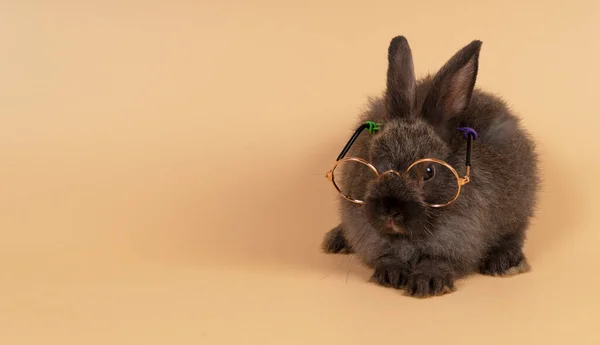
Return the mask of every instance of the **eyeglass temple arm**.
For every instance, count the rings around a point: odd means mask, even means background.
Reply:
[[[466,164],[466,173],[465,178],[467,182],[470,181],[471,162],[472,144],[475,137],[473,133],[468,133],[467,136],[467,143]]]
[[[380,124],[369,121],[367,121],[367,122],[358,127],[337,158],[336,161],[342,160],[349,150],[361,133],[362,131],[366,129],[371,133],[377,132],[380,128]]]
[[[463,132],[467,140],[466,166],[466,174],[464,178],[466,184],[470,181],[471,162],[472,144],[473,142],[478,136],[477,132],[471,127],[460,127],[456,130]]]

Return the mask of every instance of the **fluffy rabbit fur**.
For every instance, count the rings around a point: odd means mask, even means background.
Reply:
[[[322,248],[329,253],[354,253],[367,265],[375,269],[372,280],[384,286],[401,289],[410,296],[421,297],[440,295],[454,290],[455,280],[474,272],[497,276],[516,274],[529,269],[523,250],[527,227],[534,212],[539,182],[537,160],[534,143],[517,118],[500,98],[474,88],[478,69],[478,59],[482,43],[474,40],[455,54],[435,75],[416,81],[410,47],[406,39],[400,35],[391,41],[388,53],[387,87],[383,97],[371,100],[368,110],[361,115],[357,126],[368,120],[382,123],[382,129],[374,135],[363,132],[347,155],[366,159],[381,172],[388,170],[404,171],[414,161],[421,158],[437,158],[448,162],[462,175],[465,171],[466,141],[463,133],[457,131],[456,127],[472,127],[480,134],[473,144],[471,182],[464,186],[458,199],[448,206],[440,208],[427,207],[424,203],[419,188],[398,175],[386,174],[374,179],[361,176],[358,171],[348,172],[353,176],[352,189],[364,197],[365,205],[355,204],[340,198],[341,223],[325,235]],[[443,190],[443,185],[437,185],[436,189]]]

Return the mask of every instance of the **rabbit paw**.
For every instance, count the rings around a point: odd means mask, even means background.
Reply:
[[[443,268],[437,267],[434,262],[419,265],[411,273],[404,289],[407,295],[420,298],[444,295],[455,290],[454,283],[454,278],[451,272]]]
[[[530,270],[530,267],[520,247],[513,250],[493,251],[485,258],[479,269],[480,273],[493,276],[504,276],[502,277],[512,276],[520,273],[524,273]]]
[[[383,286],[397,289],[401,289],[405,287],[408,281],[409,275],[409,271],[404,265],[400,264],[396,265],[392,264],[384,264],[376,267],[373,275],[370,280]]]
[[[338,253],[343,254],[350,254],[354,252],[351,247],[345,238],[342,231],[341,225],[338,226],[326,233],[322,244],[322,248],[325,253],[336,254]]]

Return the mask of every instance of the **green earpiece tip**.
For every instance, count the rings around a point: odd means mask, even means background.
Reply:
[[[372,134],[380,130],[380,126],[382,125],[371,121],[367,121],[366,123],[368,127],[367,128],[368,132]]]

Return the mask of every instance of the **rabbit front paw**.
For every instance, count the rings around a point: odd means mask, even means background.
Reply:
[[[482,274],[494,276],[506,277],[527,272],[531,269],[520,247],[512,250],[503,250],[491,251],[480,266],[479,271]]]
[[[433,261],[418,264],[408,277],[406,285],[404,289],[407,295],[414,297],[422,298],[443,295],[455,291],[453,273],[445,267],[442,267],[446,265],[439,265]]]
[[[373,276],[371,277],[371,281],[385,287],[389,287],[397,289],[401,289],[405,287],[408,281],[409,275],[409,271],[405,264],[400,263],[396,264],[387,263],[376,266]]]

